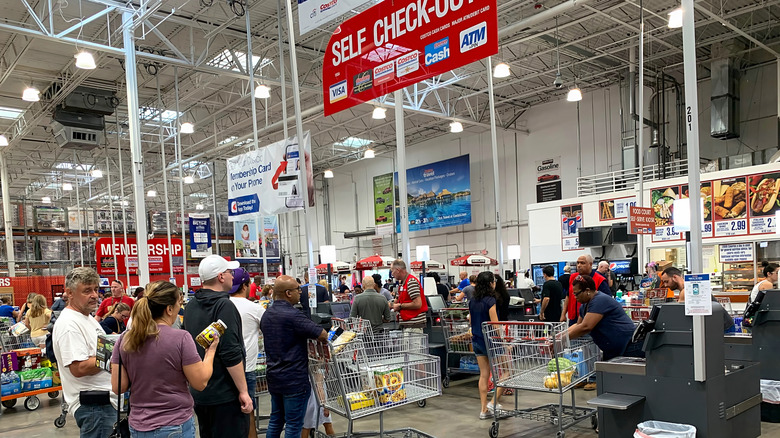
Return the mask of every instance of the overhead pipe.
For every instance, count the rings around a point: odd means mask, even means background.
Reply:
[[[536,25],[543,22],[554,18],[566,12],[576,6],[589,2],[589,0],[570,0],[545,10],[539,13],[519,21],[509,26],[500,29],[499,34],[499,39],[509,36],[522,31],[527,30]]]

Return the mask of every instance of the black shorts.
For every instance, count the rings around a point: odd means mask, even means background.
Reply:
[[[241,412],[241,405],[237,398],[235,401],[217,405],[203,405],[195,404],[194,410],[198,418],[198,426],[201,438],[245,438],[248,436],[250,424],[250,416]]]

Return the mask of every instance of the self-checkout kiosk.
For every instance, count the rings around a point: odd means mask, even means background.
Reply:
[[[725,339],[726,359],[760,362],[760,378],[770,380],[780,380],[780,348],[778,348],[778,339],[780,339],[780,290],[768,290],[760,302],[750,303],[747,308],[746,315],[753,313],[752,329],[750,334],[726,334]]]
[[[649,420],[688,424],[696,427],[698,438],[751,438],[760,436],[760,404],[759,367],[757,363],[745,360],[727,359],[724,346],[722,306],[714,302],[712,308],[713,315],[704,318],[704,336],[706,348],[705,370],[707,380],[698,383],[694,377],[693,318],[685,315],[684,304],[671,303],[654,306],[647,325],[644,343],[645,359],[619,357],[607,362],[596,362],[597,397],[587,403],[598,407],[599,438],[632,437],[638,423]]]

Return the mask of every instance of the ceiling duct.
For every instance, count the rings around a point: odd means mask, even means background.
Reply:
[[[374,229],[370,229],[370,230],[347,232],[344,233],[344,237],[345,239],[350,238],[355,238],[371,236],[375,236],[376,234],[376,230]]]
[[[711,136],[720,139],[730,139],[739,137],[739,103],[740,99],[739,80],[739,60],[732,55],[739,50],[740,43],[734,40],[722,43],[713,44],[712,49],[713,58],[711,62]]]
[[[86,87],[77,87],[57,106],[62,110],[87,114],[104,115],[110,115],[114,113],[119,104],[119,100],[116,96],[115,92],[101,89]],[[44,97],[55,95],[60,87],[60,84],[54,84],[44,93]]]
[[[56,142],[60,148],[83,150],[90,150],[99,147],[104,141],[104,131],[72,126],[67,126],[54,120],[51,124],[52,131]]]

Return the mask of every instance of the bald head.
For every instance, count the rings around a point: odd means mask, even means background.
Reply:
[[[602,275],[607,273],[609,270],[609,263],[605,261],[600,261],[598,265],[597,271],[602,274]]]
[[[287,275],[283,275],[276,278],[273,287],[274,295],[274,299],[279,299],[287,301],[293,304],[299,303],[302,292],[299,283],[292,277]]]
[[[468,273],[465,271],[461,271],[459,274],[459,278],[462,280],[466,279],[468,277]]]
[[[367,290],[372,289],[377,290],[376,284],[374,280],[371,276],[368,276],[363,279],[362,284],[364,290]]]
[[[577,264],[577,273],[584,275],[589,275],[592,273],[593,257],[587,253],[586,255],[582,255],[578,257],[576,264]]]

